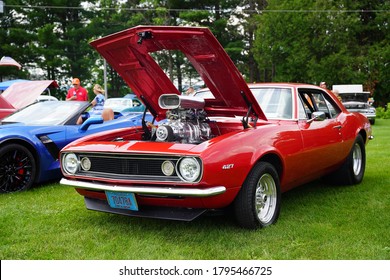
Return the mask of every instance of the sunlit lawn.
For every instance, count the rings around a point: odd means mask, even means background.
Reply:
[[[0,195],[0,259],[194,259],[359,259],[390,260],[390,120],[378,120],[373,127],[375,138],[367,147],[367,168],[363,183],[357,186],[329,186],[320,181],[315,182],[282,195],[282,210],[278,223],[263,230],[251,231],[239,228],[230,216],[204,216],[192,222],[181,222],[127,217],[85,210],[83,199],[73,189],[55,183],[38,186],[27,192]]]

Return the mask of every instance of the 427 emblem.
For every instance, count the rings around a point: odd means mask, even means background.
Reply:
[[[222,169],[226,170],[227,169],[232,169],[234,166],[234,164],[226,164],[222,166]]]

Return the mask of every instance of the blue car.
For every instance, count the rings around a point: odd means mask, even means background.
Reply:
[[[65,101],[52,101],[50,102],[39,102],[31,105],[1,120],[0,131],[0,193],[13,192],[25,190],[31,188],[33,184],[53,180],[59,180],[62,176],[58,158],[59,152],[64,146],[73,141],[84,136],[103,131],[132,126],[141,126],[143,117],[145,115],[145,120],[153,123],[153,118],[149,112],[145,114],[140,112],[116,118],[105,122],[102,117],[95,117],[87,119],[82,125],[75,124],[80,116],[87,111],[90,106],[89,102]]]

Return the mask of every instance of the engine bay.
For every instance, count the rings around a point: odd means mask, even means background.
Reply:
[[[200,98],[184,96],[180,96],[176,94],[165,94],[159,97],[159,104],[162,109],[167,109],[166,116],[166,122],[159,125],[160,126],[152,128],[152,140],[159,142],[174,142],[194,144],[198,144],[208,140],[213,137],[207,116],[207,113],[203,110],[205,102],[204,99]]]

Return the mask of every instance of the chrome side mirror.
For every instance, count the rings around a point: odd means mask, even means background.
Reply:
[[[307,119],[307,123],[310,123],[314,121],[324,121],[326,119],[326,115],[325,112],[324,112],[317,111],[312,113],[312,118],[308,120]]]

